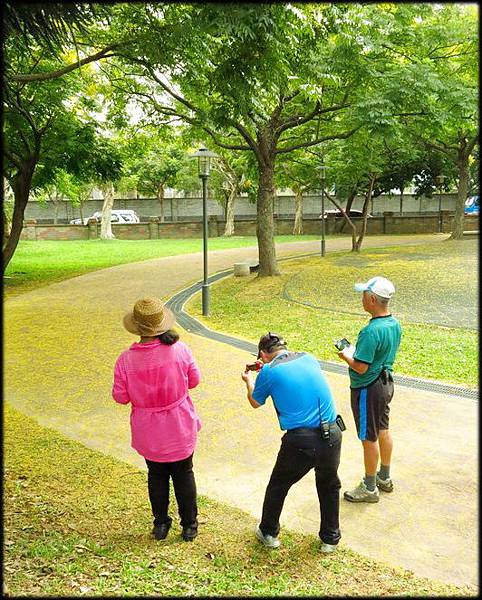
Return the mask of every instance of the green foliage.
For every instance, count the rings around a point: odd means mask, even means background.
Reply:
[[[73,42],[76,34],[87,34],[94,20],[102,16],[106,16],[105,10],[97,4],[85,3],[81,5],[71,4],[22,4],[6,2],[4,8],[4,32],[8,38],[19,34],[28,46],[33,41],[43,46],[53,54]]]
[[[58,168],[53,171],[51,177],[48,182],[45,182],[44,186],[37,190],[36,197],[39,202],[43,204],[48,200],[51,200],[54,196],[58,198],[67,198],[75,204],[77,203],[78,187],[76,186],[72,175],[65,171],[64,169]]]

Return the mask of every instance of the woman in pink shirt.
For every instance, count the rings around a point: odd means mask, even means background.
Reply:
[[[172,523],[168,514],[169,496],[169,479],[172,478],[182,529],[182,536],[185,541],[191,541],[196,537],[198,525],[197,516],[196,488],[192,461],[198,433],[201,424],[187,390],[197,386],[200,380],[200,373],[188,346],[179,340],[179,335],[171,329],[175,323],[175,316],[158,298],[147,297],[136,301],[132,312],[126,314],[123,320],[124,326],[129,332],[140,336],[140,341],[133,344],[119,356],[115,365],[112,395],[115,401],[122,404],[131,403],[131,446],[146,459],[148,470],[148,490],[154,518],[153,536],[158,540],[166,538]]]

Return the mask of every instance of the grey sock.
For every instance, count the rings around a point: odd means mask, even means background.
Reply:
[[[389,479],[390,475],[390,465],[386,465],[380,464],[380,469],[378,473],[379,478],[384,480]]]
[[[366,486],[369,491],[375,491],[376,483],[376,475],[370,476],[372,475],[367,475],[365,474],[364,478],[364,482]]]

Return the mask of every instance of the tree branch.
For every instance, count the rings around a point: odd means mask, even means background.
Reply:
[[[341,110],[350,106],[350,103],[343,103],[325,108],[321,108],[320,102],[317,102],[317,105],[313,111],[304,116],[300,115],[291,118],[279,127],[279,134],[281,134],[284,130],[295,127],[310,121],[315,117],[324,114]],[[345,94],[346,99],[347,94]]]
[[[12,152],[6,148],[4,146],[3,152],[8,159],[20,170],[22,169],[22,163],[20,157],[19,157]]]
[[[275,150],[275,154],[287,153],[297,149],[311,146],[316,145],[324,141],[335,139],[346,139],[355,133],[359,129],[363,126],[359,125],[351,130],[340,134],[335,134],[328,136],[321,137],[309,142],[302,143],[284,148],[280,148]]]
[[[217,135],[213,130],[206,126],[199,123],[194,123],[198,125],[211,136],[215,143],[219,146],[226,149],[239,150],[252,150],[251,146],[231,145],[227,144],[219,141],[216,136]]]
[[[228,121],[235,129],[237,129],[243,138],[247,143],[250,149],[255,153],[258,158],[260,158],[258,148],[255,142],[252,137],[248,131],[244,126],[230,118]]]
[[[8,74],[4,75],[5,79],[12,81],[21,82],[43,81],[57,78],[78,68],[84,65],[98,60],[104,58],[108,58],[116,54],[107,54],[112,50],[122,45],[120,44],[113,44],[96,53],[74,63],[66,66],[58,70],[45,73],[17,74]]]

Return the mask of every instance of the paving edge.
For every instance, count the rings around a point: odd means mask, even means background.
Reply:
[[[191,297],[202,289],[202,281],[199,281],[180,291],[169,299],[166,304],[173,312],[179,325],[190,333],[223,343],[227,344],[257,356],[257,345],[251,342],[209,329],[204,324],[184,311],[184,305]],[[427,391],[478,400],[478,390],[437,381],[394,374],[394,382],[401,386]],[[348,376],[347,367],[343,364],[319,360],[320,365],[325,371],[332,372]],[[213,283],[233,274],[233,269],[228,269],[216,273],[208,277],[208,283]],[[319,253],[310,253],[306,254],[286,257],[277,260],[289,260],[311,256]]]

